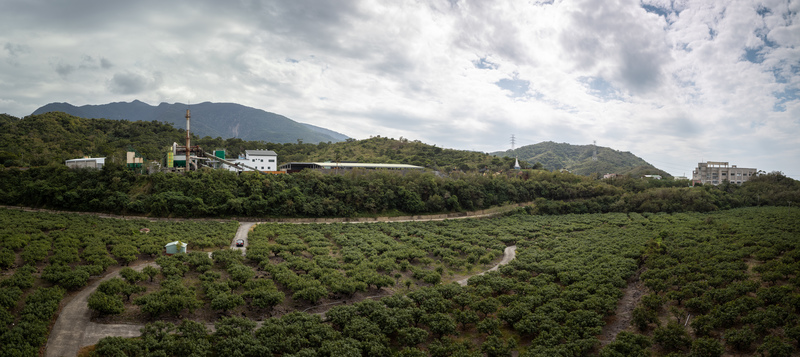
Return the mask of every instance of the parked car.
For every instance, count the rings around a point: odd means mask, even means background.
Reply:
[[[239,247],[243,247],[244,245],[244,240],[240,239],[236,241],[236,246]]]

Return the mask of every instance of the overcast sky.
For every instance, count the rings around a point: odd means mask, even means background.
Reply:
[[[80,105],[139,100],[154,105],[161,103],[233,102],[284,115],[297,121],[325,127],[358,139],[376,135],[417,140],[442,147],[483,151],[507,150],[514,134],[517,147],[547,141],[598,145],[631,152],[674,175],[689,175],[700,161],[727,161],[736,166],[780,171],[800,180],[800,0],[729,1],[689,0],[466,1],[462,0],[403,1],[295,0],[187,1],[3,0],[0,23],[0,112],[21,117],[52,101]]]

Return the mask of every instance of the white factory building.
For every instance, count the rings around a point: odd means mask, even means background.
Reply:
[[[227,160],[235,163],[239,163],[248,166],[246,167],[236,167],[225,164],[222,167],[231,171],[254,171],[249,168],[254,168],[260,171],[277,171],[277,154],[271,150],[246,150],[244,156],[237,159]]]

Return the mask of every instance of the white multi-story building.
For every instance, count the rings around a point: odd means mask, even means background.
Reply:
[[[268,150],[246,150],[244,156],[234,160],[227,160],[236,163],[240,163],[249,167],[255,168],[259,171],[277,171],[277,155],[274,151]],[[250,169],[245,167],[239,168],[228,165],[223,165],[223,167],[231,171],[253,171]]]
[[[693,172],[693,182],[716,185],[726,182],[740,184],[747,181],[758,173],[756,168],[740,168],[735,165],[729,166],[729,162],[714,162],[710,161],[703,163],[698,163],[698,167]]]

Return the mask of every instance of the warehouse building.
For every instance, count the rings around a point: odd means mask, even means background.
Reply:
[[[94,158],[84,157],[86,158],[66,160],[65,163],[66,166],[73,169],[82,168],[102,169],[104,165],[105,161],[105,157],[99,158]]]
[[[280,166],[280,170],[290,173],[298,172],[304,169],[310,169],[327,171],[328,170],[349,170],[358,169],[375,170],[379,169],[390,170],[421,170],[425,168],[419,166],[404,164],[383,164],[365,163],[343,162],[289,162]]]

